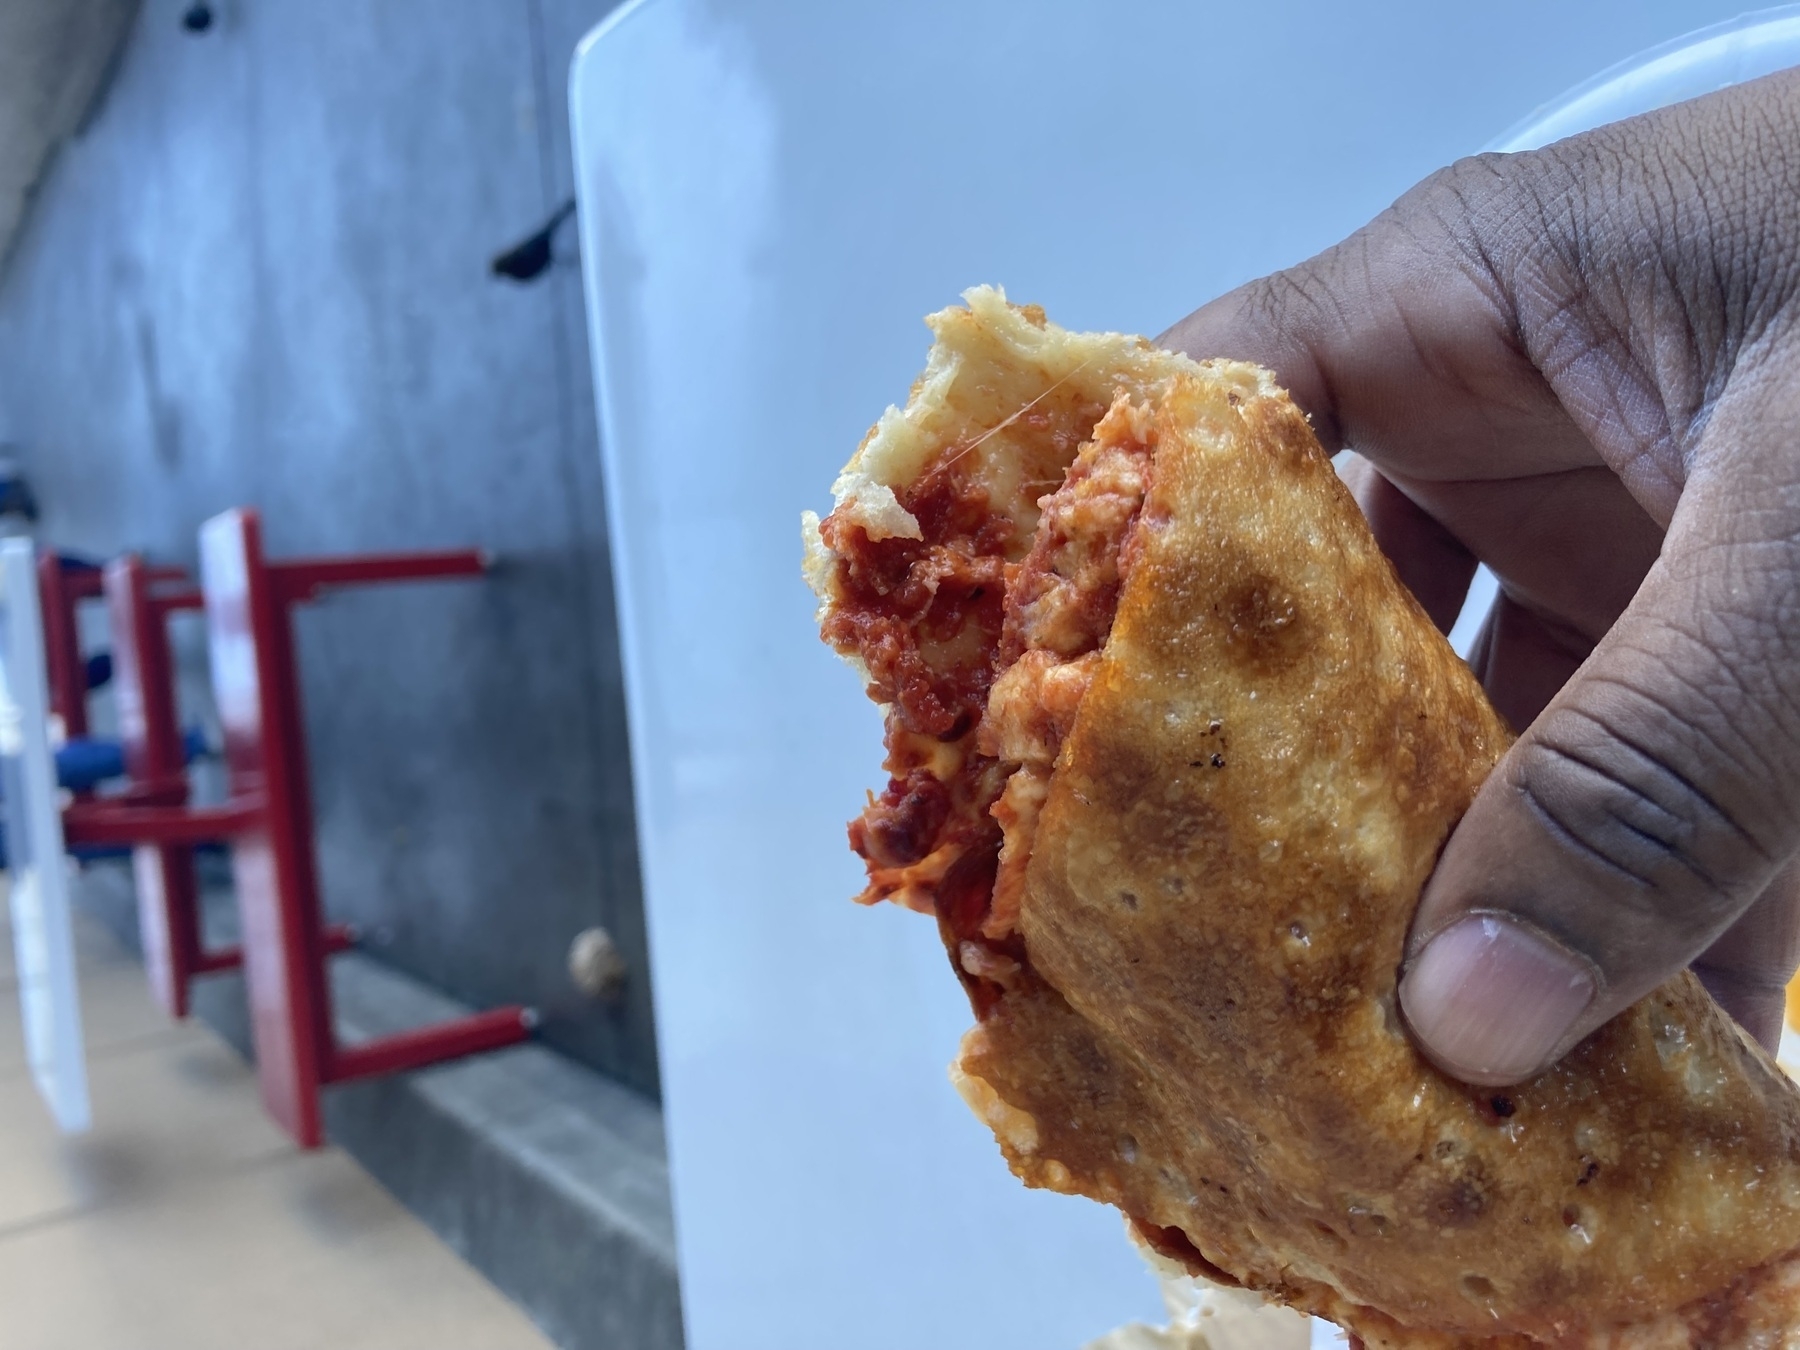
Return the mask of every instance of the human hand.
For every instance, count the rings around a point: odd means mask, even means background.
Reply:
[[[1162,341],[1194,355],[1255,360],[1276,370],[1329,449],[1355,450],[1345,475],[1398,572],[1441,628],[1453,623],[1479,558],[1499,576],[1503,592],[1470,659],[1498,708],[1522,733],[1451,838],[1418,906],[1399,992],[1403,1011],[1424,1051],[1447,1072],[1472,1083],[1503,1085],[1530,1078],[1607,1020],[1689,964],[1740,1023],[1771,1048],[1779,1033],[1783,989],[1800,953],[1800,647],[1800,72],[1787,72],[1520,155],[1475,157],[1430,177],[1360,232],[1310,261],[1227,294],[1176,325]]]

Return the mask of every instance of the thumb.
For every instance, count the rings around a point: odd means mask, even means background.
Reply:
[[[1420,902],[1399,991],[1402,1010],[1424,1052],[1446,1072],[1471,1083],[1502,1086],[1531,1078],[1616,1014],[1694,961],[1768,888],[1800,842],[1800,610],[1795,601],[1800,529],[1787,445],[1800,417],[1756,415],[1722,401],[1707,437],[1733,445],[1730,457],[1698,453],[1660,557],[1622,618],[1497,767],[1452,836]]]

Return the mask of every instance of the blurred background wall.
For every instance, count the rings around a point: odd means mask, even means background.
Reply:
[[[0,262],[6,256],[36,184],[59,144],[78,128],[104,85],[137,11],[139,0],[11,0],[0,8]]]
[[[102,556],[130,548],[191,565],[199,522],[234,503],[263,507],[270,554],[481,545],[503,560],[489,581],[337,596],[302,618],[300,641],[327,909],[363,926],[367,951],[471,1003],[523,1000],[543,1008],[549,1043],[642,1091],[657,1088],[593,403],[573,229],[562,230],[551,269],[523,285],[489,274],[489,259],[541,225],[571,191],[564,88],[573,44],[611,8],[605,0],[508,0],[447,6],[435,0],[221,0],[195,33],[187,0],[14,0],[0,7],[0,234],[47,152],[70,131],[0,275],[0,442],[12,442],[42,505],[45,541]],[[597,924],[614,936],[632,971],[620,1002],[584,998],[565,969],[571,939]],[[192,693],[205,663],[196,628],[183,648]],[[123,34],[115,77],[83,116]]]

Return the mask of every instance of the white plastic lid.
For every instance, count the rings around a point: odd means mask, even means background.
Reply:
[[[1651,48],[1594,76],[1531,114],[1487,148],[1507,152],[1534,149],[1583,131],[1702,95],[1800,64],[1800,4],[1791,4],[1747,14]]]
[[[1800,64],[1800,4],[1791,4],[1740,16],[1651,48],[1604,71],[1544,105],[1485,147],[1490,151],[1513,152],[1535,149],[1584,131],[1764,76]],[[1498,583],[1485,566],[1479,569],[1449,639],[1456,651],[1467,657],[1498,593]]]

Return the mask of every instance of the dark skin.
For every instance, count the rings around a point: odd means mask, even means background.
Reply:
[[[1478,558],[1499,576],[1503,593],[1471,660],[1498,709],[1523,733],[1451,838],[1419,905],[1401,988],[1401,1004],[1423,1049],[1447,1071],[1475,1082],[1521,1082],[1682,967],[1691,965],[1738,1021],[1768,1046],[1779,1036],[1783,988],[1800,954],[1800,494],[1800,74],[1784,73],[1523,154],[1474,157],[1430,177],[1357,234],[1310,261],[1227,294],[1175,325],[1163,342],[1199,357],[1224,355],[1270,365],[1310,416],[1325,448],[1354,450],[1344,474],[1398,571],[1442,628],[1454,621]],[[1469,967],[1424,955],[1433,938],[1460,933],[1440,946],[1501,963]],[[1530,1025],[1507,1039],[1494,1031],[1516,1015]]]

